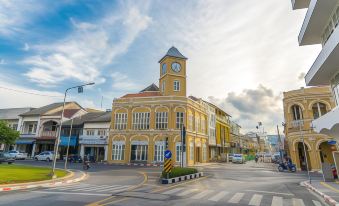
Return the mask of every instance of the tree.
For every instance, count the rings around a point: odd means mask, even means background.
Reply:
[[[3,121],[0,121],[0,144],[14,144],[17,138],[19,137],[20,133],[18,131],[14,130],[8,126],[7,122]]]

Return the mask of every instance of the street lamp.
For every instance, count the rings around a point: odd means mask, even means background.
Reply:
[[[82,93],[83,92],[83,88],[84,86],[93,85],[96,83],[92,82],[91,82],[86,84],[72,87],[66,89],[65,92],[64,96],[62,112],[60,118],[60,127],[59,131],[58,136],[55,143],[54,154],[52,168],[52,172],[51,174],[52,178],[56,178],[55,172],[55,168],[56,164],[57,154],[59,146],[61,131],[63,120],[62,122],[64,114],[65,102],[67,94],[68,91],[75,88],[78,88],[78,93]]]

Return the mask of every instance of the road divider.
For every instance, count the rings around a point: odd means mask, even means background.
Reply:
[[[182,176],[168,179],[162,178],[162,184],[170,184],[179,182],[188,180],[203,177],[203,172],[198,172],[198,173],[187,175]]]

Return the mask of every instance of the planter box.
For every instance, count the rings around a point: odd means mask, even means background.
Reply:
[[[203,176],[203,172],[197,172],[199,173],[189,174],[191,175],[186,175],[178,177],[168,179],[162,178],[161,182],[163,183],[161,184],[170,184],[183,181],[193,179],[198,178]]]

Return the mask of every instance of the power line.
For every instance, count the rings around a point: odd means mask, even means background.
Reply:
[[[35,93],[29,92],[24,91],[20,90],[13,89],[1,86],[0,87],[2,89],[3,89],[16,92],[28,94],[33,95],[41,96],[50,97],[54,97],[61,98],[64,96],[58,96],[48,95]]]

